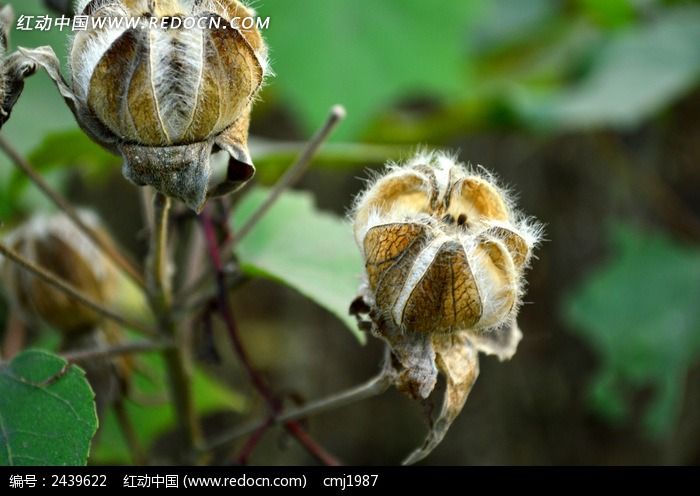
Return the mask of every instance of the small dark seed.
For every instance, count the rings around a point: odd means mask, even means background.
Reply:
[[[466,215],[464,214],[460,214],[458,217],[457,221],[458,225],[462,226],[463,225],[466,223],[467,219]]]
[[[454,222],[454,218],[450,214],[446,214],[443,218],[442,221],[448,224],[453,224]]]

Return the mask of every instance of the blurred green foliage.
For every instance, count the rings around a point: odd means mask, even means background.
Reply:
[[[82,369],[67,363],[64,359],[45,351],[29,350],[19,354],[10,362],[0,366],[0,459],[0,465],[86,465],[91,440],[97,429],[98,422],[93,393]]]
[[[591,399],[596,409],[612,420],[624,420],[632,409],[634,393],[646,386],[653,386],[653,392],[645,418],[646,425],[654,435],[668,434],[677,419],[683,394],[684,378],[689,366],[699,359],[700,349],[700,249],[682,246],[662,234],[639,231],[629,227],[617,226],[612,233],[613,253],[610,259],[589,276],[571,298],[566,308],[566,315],[575,330],[596,350],[600,358],[599,372],[591,389]]]
[[[349,316],[350,302],[355,298],[359,284],[362,262],[353,238],[350,225],[334,215],[316,209],[313,198],[309,193],[286,192],[274,205],[261,221],[257,223],[237,249],[243,269],[251,275],[269,278],[289,286],[315,301],[341,319],[361,341],[365,340],[364,334],[360,333],[354,319]],[[237,207],[232,222],[235,233],[267,197],[268,191],[259,187],[247,195]]]
[[[157,354],[139,355],[138,369],[132,377],[131,389],[134,399],[125,401],[125,409],[142,448],[148,452],[159,437],[173,429],[176,424],[176,416],[173,406],[167,399],[167,375],[162,357]],[[197,411],[204,415],[216,412],[243,412],[247,406],[246,399],[229,388],[213,379],[205,372],[198,367],[194,369],[193,387]],[[126,464],[135,462],[118,423],[115,412],[112,408],[105,417],[98,436],[95,440],[90,455],[90,462],[94,464]],[[148,398],[148,402],[139,401],[138,398]]]

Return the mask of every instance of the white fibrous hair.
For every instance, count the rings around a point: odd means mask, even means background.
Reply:
[[[207,31],[197,25],[191,29],[162,30],[157,28],[145,30],[144,39],[148,46],[148,54],[153,81],[153,88],[160,106],[161,117],[168,127],[166,131],[174,142],[183,135],[191,122],[197,103],[197,95],[206,69]],[[71,53],[70,60],[74,91],[82,103],[87,102],[91,79],[98,65],[113,44],[134,26],[126,22],[111,24],[107,21],[100,30],[89,22],[87,30],[77,32],[71,40]],[[241,16],[232,9],[240,8],[246,16],[254,16],[254,11],[233,0],[167,0],[168,4],[177,9],[179,14],[196,17],[202,15],[217,14],[228,23],[236,16]],[[152,8],[150,0],[78,0],[75,9],[78,14],[91,4],[91,17],[109,17],[122,18],[139,17]],[[244,36],[262,69],[263,81],[272,75],[266,43],[253,47]],[[222,23],[219,29],[232,29],[232,25]]]
[[[407,305],[417,286],[425,277],[446,242],[463,251],[470,273],[464,276],[478,291],[480,313],[471,330],[487,334],[492,330],[508,325],[516,329],[515,319],[524,293],[524,272],[542,235],[541,225],[517,211],[508,191],[499,186],[494,176],[482,167],[465,166],[452,155],[442,152],[420,151],[403,164],[389,163],[383,173],[376,176],[356,199],[351,214],[356,242],[363,256],[367,259],[365,240],[369,231],[376,227],[403,224],[421,227],[411,232],[420,232],[424,238],[417,257],[402,261],[404,277],[398,287],[390,288],[394,295],[390,308],[375,308],[377,314],[390,318],[399,329],[410,332],[410,326],[402,320]],[[376,301],[374,292],[385,282],[379,276],[376,288],[371,288],[365,274],[362,291],[367,302],[374,305]],[[511,349],[484,345],[489,350],[502,356],[512,354]],[[381,262],[382,270],[393,270],[399,262],[373,260],[374,265]],[[438,333],[459,329],[434,329]],[[512,339],[517,345],[519,330]],[[385,239],[388,246],[397,240]]]

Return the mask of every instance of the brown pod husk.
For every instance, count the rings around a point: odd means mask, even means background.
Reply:
[[[71,220],[62,213],[51,216],[38,215],[8,234],[5,241],[11,248],[35,264],[46,269],[95,301],[106,304],[113,298],[118,288],[119,278],[117,270],[87,236],[73,224]],[[42,321],[61,332],[65,336],[74,336],[90,332],[102,322],[102,317],[82,303],[8,260],[2,258],[0,265],[0,279],[3,289],[14,309],[28,322]],[[108,239],[106,232],[102,231],[96,216],[81,210],[80,217],[97,235]]]
[[[524,274],[540,235],[540,226],[526,219],[514,209],[507,193],[482,169],[469,169],[444,153],[420,153],[403,165],[392,165],[357,198],[353,214],[355,238],[365,261],[365,271],[359,297],[351,306],[361,325],[388,343],[392,357],[387,366],[397,388],[419,401],[426,401],[435,388],[439,372],[446,378],[446,388],[441,411],[431,422],[431,428],[423,446],[409,456],[404,463],[415,463],[429,454],[440,442],[462,408],[478,374],[478,351],[495,355],[502,360],[512,357],[522,336],[515,320],[524,290]]]
[[[124,176],[139,186],[150,185],[168,196],[182,200],[193,210],[200,211],[209,196],[228,193],[250,178],[254,170],[247,147],[248,127],[252,104],[269,72],[265,43],[257,29],[244,29],[233,25],[234,18],[253,17],[255,13],[236,0],[204,0],[195,2],[183,0],[82,0],[76,10],[89,18],[87,30],[78,32],[72,41],[70,58],[72,78],[70,85],[62,78],[57,58],[49,46],[22,52],[46,69],[57,85],[84,130],[103,146],[124,156]],[[224,184],[209,188],[211,172],[210,154],[219,148],[230,153],[229,170]],[[140,22],[137,28],[123,21],[118,29],[108,27],[116,18]],[[185,18],[196,18],[195,28],[184,28]],[[95,24],[95,20],[104,20],[105,25]]]

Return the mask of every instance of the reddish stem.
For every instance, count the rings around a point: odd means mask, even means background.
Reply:
[[[215,225],[209,212],[205,210],[200,216],[210,260],[216,273],[217,297],[218,310],[227,329],[235,351],[239,358],[251,382],[258,393],[265,401],[272,414],[270,421],[260,428],[249,438],[239,458],[246,458],[250,455],[262,436],[270,426],[272,418],[278,414],[282,406],[262,376],[253,366],[240,336],[227,296],[224,268]],[[285,429],[313,456],[322,463],[329,466],[336,466],[340,465],[337,459],[315,441],[302,427],[298,421],[289,421],[284,424]],[[231,239],[230,230],[226,238]]]

